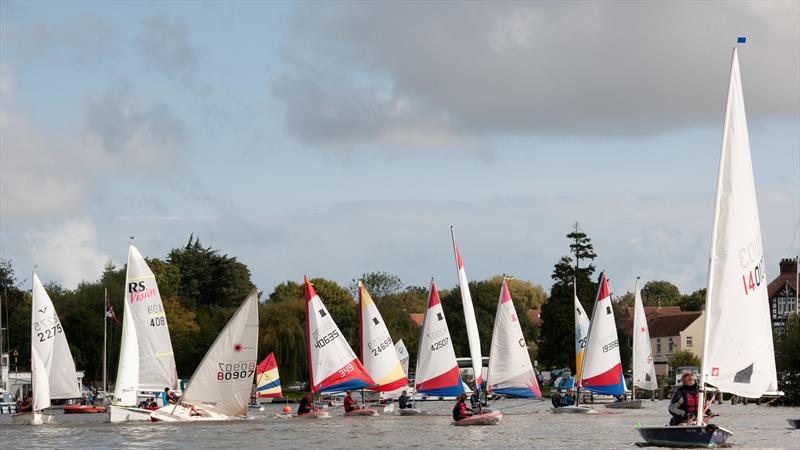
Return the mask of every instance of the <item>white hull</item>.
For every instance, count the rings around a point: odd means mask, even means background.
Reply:
[[[108,421],[112,423],[134,422],[139,421],[150,421],[151,410],[142,409],[134,407],[111,405],[108,410]]]
[[[191,408],[180,405],[168,405],[150,413],[150,420],[157,422],[183,422],[206,421],[217,421],[240,420],[245,419],[245,417],[234,416],[233,417],[217,413],[200,408],[196,408],[196,415],[192,415]]]
[[[41,412],[28,412],[26,413],[20,413],[12,415],[12,423],[15,425],[40,425],[57,423],[52,414]]]
[[[403,409],[399,409],[399,415],[402,416],[410,416],[426,415],[430,414],[426,411],[416,408],[405,408]]]
[[[598,414],[594,409],[588,407],[578,406],[568,406],[562,407],[552,408],[552,412],[558,414]]]

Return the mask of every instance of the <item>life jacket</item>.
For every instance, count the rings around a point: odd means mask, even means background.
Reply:
[[[684,389],[683,394],[685,405],[685,409],[687,413],[696,415],[697,411],[698,411],[699,395],[698,391],[691,392]]]

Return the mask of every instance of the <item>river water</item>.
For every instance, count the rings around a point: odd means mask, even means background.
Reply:
[[[343,417],[340,409],[332,410],[332,418],[319,420],[275,417],[284,404],[266,405],[266,411],[251,413],[252,420],[215,423],[172,424],[152,423],[104,424],[105,415],[66,415],[56,412],[57,424],[36,427],[11,425],[9,415],[0,415],[0,448],[120,448],[124,447],[159,448],[308,448],[331,449],[422,448],[570,448],[635,449],[641,440],[634,427],[638,421],[643,425],[663,425],[666,421],[667,401],[645,402],[645,408],[640,410],[612,410],[596,405],[599,414],[574,414],[558,415],[551,413],[549,402],[535,402],[520,400],[502,400],[491,405],[504,411],[506,415],[499,426],[467,427],[453,427],[449,415],[451,402],[420,402],[418,406],[435,414],[430,416],[404,417],[385,415],[378,417]],[[722,404],[712,408],[719,414],[716,423],[732,430],[734,434],[730,441],[732,448],[777,448],[800,449],[800,430],[789,428],[786,418],[800,419],[800,408]]]

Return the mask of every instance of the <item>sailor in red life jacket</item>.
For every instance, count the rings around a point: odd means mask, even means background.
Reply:
[[[345,413],[353,411],[357,409],[356,406],[355,402],[351,395],[351,391],[347,391],[344,400],[344,409]]]
[[[681,377],[682,385],[676,390],[671,399],[668,409],[671,415],[670,426],[686,424],[693,424],[697,416],[699,404],[699,391],[692,372],[686,372]],[[706,410],[705,415],[710,415],[710,410]]]
[[[470,416],[472,416],[472,409],[466,406],[467,397],[466,393],[462,393],[459,397],[456,404],[453,409],[452,414],[455,421],[461,420]]]

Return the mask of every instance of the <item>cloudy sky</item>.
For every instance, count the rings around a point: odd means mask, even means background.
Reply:
[[[248,264],[259,287],[269,292],[274,284],[308,274],[346,282],[364,271],[383,270],[399,274],[407,284],[424,284],[434,275],[444,287],[457,282],[448,227],[455,224],[468,275],[475,280],[505,272],[549,286],[553,263],[568,250],[565,235],[577,220],[595,242],[598,267],[608,269],[614,291],[631,290],[635,277],[670,280],[686,291],[705,285],[714,190],[732,45],[741,34],[749,37],[740,54],[768,272],[774,277],[779,258],[797,255],[800,216],[800,7],[797,1],[675,2],[396,3],[154,2],[4,2],[0,3],[0,257],[12,259],[22,280],[36,263],[42,278],[73,287],[83,279],[96,279],[106,261],[123,264],[130,235],[146,256],[163,257],[170,248],[184,244],[190,234]]]

